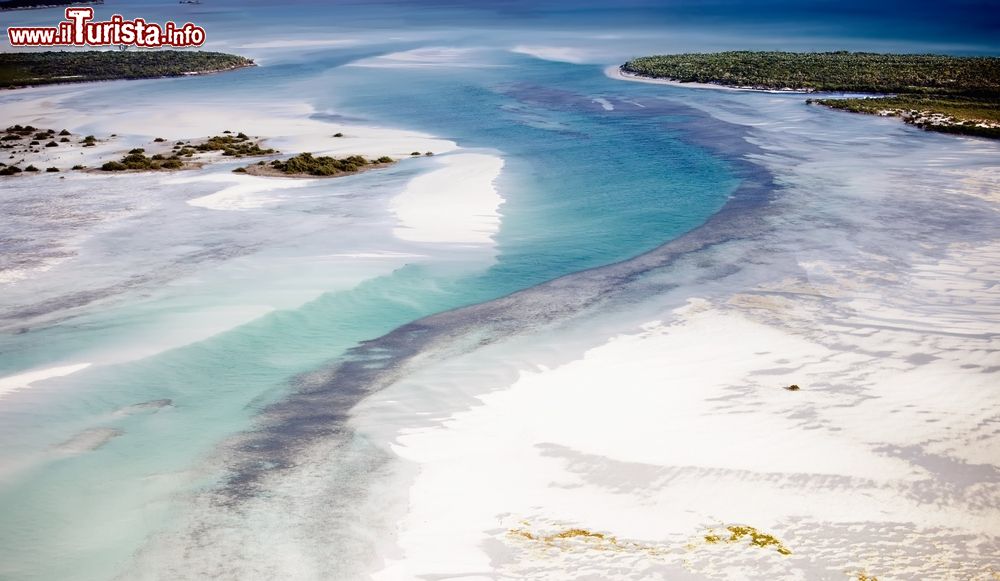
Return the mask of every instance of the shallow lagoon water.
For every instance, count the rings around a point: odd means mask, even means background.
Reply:
[[[113,112],[128,95],[128,116],[169,116],[206,103],[303,104],[315,120],[412,129],[455,141],[461,148],[502,156],[505,164],[496,186],[503,199],[501,227],[490,249],[406,243],[393,238],[388,203],[412,177],[436,168],[435,158],[411,159],[390,170],[273,193],[275,201],[261,208],[228,212],[192,207],[186,201],[217,191],[217,182],[171,184],[140,176],[37,182],[72,208],[93,215],[94,222],[69,223],[43,208],[31,217],[33,234],[74,257],[14,286],[3,302],[6,332],[0,339],[0,375],[80,361],[93,367],[10,394],[0,409],[0,435],[5,443],[0,464],[0,573],[13,579],[108,578],[129,569],[131,556],[174,519],[186,521],[189,495],[218,483],[227,448],[219,445],[254,428],[257,415],[336,363],[348,350],[422,317],[495,299],[556,278],[632,258],[696,228],[720,210],[740,183],[726,154],[704,146],[716,122],[705,110],[738,123],[753,123],[753,109],[762,107],[767,124],[794,123],[790,111],[821,128],[840,119],[832,112],[808,112],[785,95],[734,100],[728,96],[619,82],[604,77],[605,58],[583,50],[594,30],[559,32],[565,63],[509,50],[527,41],[550,46],[554,35],[544,20],[529,32],[494,29],[479,36],[404,25],[407,8],[393,7],[397,20],[383,21],[384,11],[340,25],[346,46],[295,45],[330,31],[303,27],[303,15],[323,8],[307,3],[252,39],[245,34],[260,23],[228,21],[233,12],[200,9],[190,16],[224,31],[216,48],[258,55],[263,66],[220,76],[46,89],[45,96],[90,119],[73,130],[105,134],[116,131]],[[24,208],[26,189],[8,181],[0,198],[7,208]],[[658,45],[656,38],[621,42],[608,56]],[[25,223],[6,221],[2,235],[24,235]],[[483,15],[459,10],[453,21],[468,26]],[[843,122],[863,134],[874,120],[852,118]],[[357,443],[351,463],[377,452]],[[42,10],[19,18],[41,20],[54,13]],[[905,148],[911,130],[893,127]],[[203,170],[206,176],[230,171],[222,166]],[[277,518],[270,523],[279,530],[290,523]],[[366,260],[351,259],[357,254],[384,256]],[[553,50],[528,50],[552,58]]]
[[[265,209],[222,212],[191,207],[184,202],[211,191],[212,184],[159,184],[144,193],[149,177],[94,179],[85,186],[89,198],[100,188],[128,217],[108,221],[107,230],[76,243],[76,225],[53,225],[42,212],[36,227],[77,258],[44,274],[34,288],[54,295],[42,303],[24,281],[25,306],[10,304],[11,327],[28,331],[4,336],[4,374],[77,360],[94,366],[11,395],[5,401],[4,521],[5,575],[39,578],[85,572],[99,579],[114,571],[167,516],[176,493],[213,480],[195,470],[221,439],[251,427],[256,412],[288,391],[296,375],[316,369],[358,343],[422,316],[488,300],[573,272],[628,258],[696,226],[721,206],[736,183],[722,162],[703,149],[686,144],[669,127],[694,113],[679,104],[651,115],[633,107],[638,116],[606,111],[589,94],[600,69],[540,61],[498,50],[478,53],[502,66],[478,69],[468,78],[444,69],[392,71],[364,66],[335,68],[349,59],[335,53],[329,57],[309,59],[314,74],[274,92],[273,100],[299,98],[316,109],[319,120],[333,112],[366,123],[417,129],[457,141],[463,148],[496,152],[506,163],[496,188],[504,198],[501,229],[490,252],[394,242],[385,205],[409,177],[436,167],[433,159],[415,160],[392,170],[281,192],[280,201]],[[127,88],[135,111],[155,111],[185,99],[235,100],[284,81],[288,70],[266,67],[206,78],[137,83]],[[122,87],[86,87],[83,105],[71,104],[93,115],[120,99]],[[65,455],[58,446],[94,429],[115,430],[93,450]],[[329,254],[375,253],[422,256],[416,260],[323,261]],[[114,131],[114,119],[97,119],[84,130],[104,134]],[[170,406],[127,412],[131,405],[170,399]],[[283,300],[274,297],[284,289],[306,298]],[[49,180],[55,192],[75,187]],[[215,329],[211,337],[200,337],[197,327]],[[535,85],[556,73],[547,88]],[[74,295],[82,287],[93,295]]]

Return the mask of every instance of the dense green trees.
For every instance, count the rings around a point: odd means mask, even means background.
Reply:
[[[681,54],[644,57],[630,60],[621,67],[623,71],[646,76],[671,79],[683,82],[697,82],[768,89],[787,89],[858,92],[959,94],[967,95],[978,92],[988,94],[1000,92],[1000,57],[958,57],[939,55],[923,55],[838,52],[815,53],[733,51],[707,54]]]
[[[59,51],[0,53],[0,85],[13,86],[37,85],[50,83],[180,76],[194,72],[207,72],[227,70],[254,65],[253,61],[244,57],[223,53],[199,51],[155,50],[138,51]]]
[[[1000,138],[1000,58],[836,52],[826,53],[804,53],[736,51],[707,54],[685,54],[644,57],[629,61],[620,67],[624,72],[685,82],[697,82],[772,90],[792,89],[796,90],[896,94],[869,98],[827,98],[808,101],[848,111],[901,117],[904,121],[929,130]]]

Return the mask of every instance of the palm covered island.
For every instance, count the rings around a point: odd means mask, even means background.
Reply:
[[[764,51],[733,51],[729,52],[663,55],[635,58],[621,66],[622,73],[687,83],[710,83],[722,86],[764,90],[788,90],[812,92],[841,92],[878,94],[874,97],[809,99],[810,102],[848,111],[899,117],[906,122],[929,130],[1000,138],[1000,58],[846,52],[805,53]]]

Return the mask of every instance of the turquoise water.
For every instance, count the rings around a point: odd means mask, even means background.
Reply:
[[[338,50],[310,57],[307,66],[262,67],[232,75],[138,85],[131,96],[140,103],[225,95],[236,101],[285,82],[293,83],[275,91],[273,99],[289,99],[293,93],[320,111],[330,111],[391,127],[414,129],[455,140],[462,148],[499,153],[507,163],[497,186],[505,201],[493,260],[457,258],[410,264],[347,289],[331,291],[294,309],[280,310],[201,341],[129,362],[98,366],[46,384],[0,411],[7,466],[13,466],[0,485],[0,575],[11,578],[102,578],[123,566],[144,537],[167,521],[179,493],[210,484],[217,475],[193,472],[223,439],[251,427],[256,413],[288,391],[295,376],[327,365],[349,348],[426,315],[485,301],[573,272],[629,258],[697,226],[719,208],[737,183],[721,160],[678,139],[691,112],[679,106],[653,115],[633,108],[606,111],[591,99],[644,90],[604,79],[600,67],[548,62],[494,50],[475,55],[496,67],[396,71],[390,76],[379,68],[340,67],[351,60]],[[154,293],[153,298],[127,295],[106,309],[96,308],[51,327],[4,337],[7,373],[70,357],[129,332],[130,321],[165,305]],[[94,428],[120,432],[97,450],[69,453],[57,446]],[[284,215],[317,213],[314,203],[281,207]],[[100,109],[116,94],[98,92],[82,108]],[[160,409],[128,408],[144,401],[170,399],[173,405]],[[305,242],[300,258],[318,250]],[[383,187],[382,178],[373,175],[371,188]]]
[[[85,87],[71,109],[108,120],[122,106],[154,111],[178,103],[291,103],[312,106],[316,118],[415,130],[455,141],[463,149],[500,155],[506,164],[496,186],[504,200],[494,252],[483,254],[445,247],[411,248],[379,237],[389,230],[385,203],[408,179],[434,168],[433,159],[312,188],[272,209],[231,215],[193,210],[184,200],[213,191],[205,185],[179,188],[144,186],[141,178],[89,184],[78,192],[73,183],[46,182],[47,194],[91,195],[97,199],[87,211],[113,213],[109,199],[150,205],[154,210],[90,252],[95,264],[116,264],[128,274],[154,253],[165,279],[139,284],[102,302],[74,307],[22,334],[12,330],[0,335],[0,377],[68,361],[99,361],[91,368],[3,399],[0,410],[0,576],[5,579],[107,579],[124,569],[148,538],[182,516],[188,495],[215,484],[220,475],[206,468],[225,440],[252,428],[260,412],[295,389],[302,375],[334,365],[345,351],[421,317],[493,299],[566,275],[637,256],[698,226],[720,209],[738,184],[727,161],[687,140],[715,121],[685,106],[684,101],[710,101],[714,95],[610,80],[602,67],[631,55],[674,48],[770,47],[768,36],[663,34],[680,26],[659,9],[578,11],[511,4],[492,12],[444,4],[431,11],[407,4],[351,5],[333,12],[326,3],[215,3],[199,7],[137,3],[113,6],[128,17],[190,19],[207,27],[215,48],[259,57],[263,66],[224,75]],[[220,332],[148,355],[102,364],[94,354],[162,341],[158,333],[198,327],[200,321],[182,316],[229,303],[248,304],[265,290],[314,296]],[[284,260],[323,271],[328,253],[388,249],[427,254],[382,271],[337,265],[345,274],[275,267]],[[454,61],[416,66],[371,66],[380,55],[441,47],[459,50]],[[563,46],[570,62],[552,62],[508,51],[520,43]],[[246,42],[345,39],[344,47],[243,48]],[[106,273],[68,265],[64,277],[81,288],[100,285]],[[180,248],[215,251],[220,257],[199,264],[182,264]],[[19,23],[50,24],[57,11],[34,11],[11,16]],[[859,38],[833,37],[837,48],[865,47]],[[226,258],[227,247],[249,248],[237,258]],[[12,204],[12,186],[5,185],[0,201]],[[42,233],[57,226],[41,221],[32,226]],[[798,42],[782,48],[825,48]],[[36,234],[0,231],[1,238]],[[170,399],[165,407],[136,405]],[[738,17],[721,28],[739,28]],[[9,296],[0,305],[17,308]]]
[[[317,117],[416,130],[453,140],[463,149],[499,154],[506,163],[496,187],[505,200],[494,254],[486,256],[445,247],[426,249],[428,256],[342,286],[314,273],[274,269],[276,257],[311,265],[348,243],[354,251],[378,250],[391,243],[377,239],[388,220],[383,203],[410,178],[435,167],[432,160],[322,186],[332,194],[357,193],[356,202],[313,195],[267,210],[229,217],[193,210],[160,186],[144,185],[142,178],[89,186],[91,194],[149,201],[157,210],[139,220],[113,251],[99,247],[91,252],[127,270],[140,264],[148,252],[176,246],[223,248],[238,243],[252,249],[237,259],[222,258],[182,269],[165,257],[162,264],[181,271],[184,284],[146,283],[21,333],[0,334],[0,377],[69,360],[87,360],[91,352],[159,341],[149,330],[198,324],[178,316],[249,295],[280,277],[287,289],[320,289],[319,297],[258,317],[212,336],[132,360],[99,365],[5,399],[0,408],[0,576],[5,579],[105,579],[124,568],[135,550],[183,507],[185,494],[212,485],[219,476],[203,468],[225,439],[252,428],[260,411],[294,389],[299,375],[327,367],[349,349],[424,316],[490,300],[568,274],[636,256],[699,226],[722,206],[738,184],[726,160],[687,141],[703,124],[718,123],[684,106],[682,100],[712,100],[712,95],[614,81],[603,76],[603,65],[620,57],[686,41],[643,34],[663,23],[661,13],[651,9],[622,15],[635,35],[604,36],[608,9],[577,17],[573,31],[559,28],[564,11],[511,5],[499,15],[442,4],[433,11],[402,5],[342,8],[349,17],[329,23],[324,3],[262,3],[251,13],[234,3],[194,8],[136,3],[121,7],[125,16],[170,17],[204,24],[221,44],[210,48],[257,55],[264,66],[224,75],[129,84],[126,100],[120,87],[88,86],[72,108],[110,118],[119,107],[197,107],[199,102],[292,102],[313,106]],[[469,50],[455,62],[419,67],[352,66],[387,53],[444,46]],[[591,64],[545,61],[506,50],[523,41],[564,44],[580,52],[599,42],[607,60],[581,59]],[[300,38],[344,38],[355,42],[344,47],[240,50],[241,42]],[[63,444],[82,434],[114,435],[95,450],[69,449]],[[55,11],[18,14],[19,23],[50,23]],[[97,275],[69,264],[65,276],[89,283]],[[133,406],[166,398],[172,405],[160,408]],[[52,183],[50,193],[68,192],[73,185]],[[718,36],[709,47],[739,41]]]

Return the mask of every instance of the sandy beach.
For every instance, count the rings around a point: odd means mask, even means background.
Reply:
[[[610,78],[635,82],[672,86],[695,89],[708,89],[730,91],[748,91],[770,93],[793,94],[808,94],[811,92],[791,89],[776,90],[772,89],[760,89],[752,87],[739,87],[710,83],[683,82],[667,79],[649,77],[631,73],[622,70],[620,65],[612,65],[604,69],[604,74]]]
[[[119,159],[133,148],[147,148],[151,152],[165,150],[176,140],[193,140],[210,128],[215,134],[242,131],[258,137],[266,146],[278,149],[283,158],[302,152],[334,156],[361,155],[373,158],[384,156],[408,160],[412,151],[447,153],[458,148],[454,142],[411,131],[356,124],[332,123],[311,118],[318,112],[303,103],[247,102],[237,109],[226,105],[221,101],[202,103],[196,111],[189,111],[181,104],[168,107],[138,104],[111,117],[78,106],[91,91],[155,81],[115,81],[91,85],[67,85],[21,89],[9,95],[4,107],[10,121],[42,127],[66,127],[75,135],[96,135],[95,147],[41,148],[40,154],[32,154],[31,163],[41,168],[55,165],[62,169],[61,173],[32,175],[27,173],[5,179],[10,185],[36,186],[60,179],[85,180],[94,188],[114,187],[123,180],[150,180],[168,190],[211,191],[187,200],[187,204],[196,208],[231,211],[260,209],[281,202],[285,191],[315,185],[317,180],[252,176],[231,173],[232,159],[215,152],[196,155],[193,162],[208,171],[126,172],[70,171],[70,164],[95,168],[107,161]],[[0,284],[9,284],[47,272],[70,259],[72,254],[58,254],[38,263],[0,272]],[[437,211],[438,218],[460,222],[477,208],[457,209],[452,219]],[[496,229],[499,222],[494,211],[483,227]],[[88,237],[76,235],[74,245],[82,244]],[[152,141],[157,138],[165,138],[167,146]],[[491,213],[489,200],[481,211]]]
[[[722,304],[696,299],[636,332],[615,336],[567,365],[525,372],[509,387],[480,396],[472,408],[441,420],[438,426],[405,433],[394,440],[392,451],[420,468],[398,534],[403,556],[390,560],[376,578],[391,579],[436,575],[544,579],[569,570],[618,571],[617,579],[731,578],[736,570],[785,578],[845,577],[871,574],[890,579],[930,578],[941,565],[967,579],[990,579],[990,540],[977,547],[966,542],[998,523],[996,468],[991,467],[1000,446],[987,427],[999,411],[990,393],[991,378],[969,367],[973,360],[957,354],[984,352],[998,323],[995,311],[982,320],[964,319],[960,328],[943,312],[937,320],[900,309],[889,329],[878,319],[858,317],[846,325],[809,315],[814,297],[795,299],[805,290],[790,284],[734,296]],[[988,277],[968,275],[995,262],[999,247],[967,251],[922,270],[923,283],[940,289],[965,282],[964,297],[983,299]],[[732,526],[752,526],[778,538],[791,555],[741,540],[731,543],[705,541]],[[934,548],[936,561],[904,561],[879,549],[875,539],[918,555]],[[984,356],[976,365],[996,365],[996,356]],[[859,281],[848,275],[839,284],[854,286]],[[558,536],[574,530],[588,531],[588,535]]]
[[[819,224],[809,218],[781,217],[782,230],[763,236],[757,251],[735,254],[723,244],[664,279],[677,282],[697,273],[696,264],[723,265],[751,261],[710,293],[670,290],[657,308],[626,309],[586,324],[573,322],[423,369],[357,407],[354,425],[413,469],[400,518],[374,578],[585,579],[596,570],[617,579],[993,579],[1000,507],[1000,442],[991,426],[1000,415],[992,389],[1000,308],[992,282],[999,277],[1000,242],[987,226],[1000,211],[1000,175],[994,169],[954,168],[928,144],[921,151],[929,165],[908,175],[916,208],[934,201],[940,213],[972,204],[982,219],[963,234],[984,237],[980,243],[940,240],[914,250],[907,238],[938,231],[926,218],[902,209],[893,228],[864,239],[865,219]],[[851,154],[835,162],[865,166],[826,192],[879,215],[912,161],[886,154],[880,161],[857,162]],[[780,175],[789,199],[807,196],[815,175],[829,175],[831,151],[810,152],[795,166],[780,156],[810,129],[786,117],[784,138],[766,129],[764,164]],[[993,150],[992,144],[970,140],[961,146],[973,156]],[[813,147],[843,152],[834,137],[811,139]],[[430,412],[423,421],[405,421],[400,414],[411,408]],[[942,175],[952,176],[947,195],[930,186]],[[828,244],[845,234],[853,238],[834,253]],[[449,411],[422,405],[421,398],[431,398]],[[743,122],[736,108],[726,118]],[[565,340],[588,335],[592,342]]]
[[[43,381],[47,379],[65,376],[87,368],[92,364],[88,363],[75,363],[77,364],[66,365],[31,371],[14,375],[4,377],[0,377],[0,400],[7,393],[22,389],[30,388],[32,384]]]
[[[780,54],[822,51],[837,58],[802,57],[811,69],[850,77],[854,65],[905,80],[955,64],[998,83],[993,15],[959,8],[932,13],[849,6],[635,3],[443,2],[156,3],[120,0],[93,11],[204,27],[209,39],[200,50],[238,53],[259,65],[217,74],[0,90],[6,122],[6,163],[40,170],[0,177],[0,576],[6,580],[473,581],[996,581],[1000,572],[1000,294],[1000,141],[926,131],[895,119],[808,105],[805,94],[643,78],[608,65],[652,55],[756,50],[781,87],[797,77]],[[372,165],[322,163],[336,180],[276,172],[304,167],[269,163],[308,152],[316,156],[364,156]],[[53,24],[62,9],[4,12],[15,27]],[[180,153],[187,165],[152,163],[209,140],[218,151]],[[163,171],[97,169],[139,147],[129,165]],[[897,62],[940,61],[911,71]]]
[[[470,244],[490,244],[500,225],[499,207],[503,201],[493,184],[503,168],[503,159],[497,156],[473,153],[454,153],[440,158],[441,167],[411,180],[404,191],[391,200],[390,209],[400,222],[394,232],[397,237],[407,241]]]
[[[700,105],[719,120],[754,129],[721,146],[751,169],[745,179],[770,185],[747,200],[738,195],[704,226],[643,256],[562,278],[501,299],[428,317],[371,342],[339,365],[301,380],[315,388],[275,408],[263,430],[229,444],[245,477],[271,493],[251,496],[234,486],[201,497],[182,531],[157,538],[128,571],[143,571],[183,554],[193,577],[248,554],[266,576],[313,579],[333,544],[349,546],[365,569],[346,563],[335,576],[369,575],[378,580],[442,578],[491,579],[992,579],[997,548],[1000,440],[993,429],[1000,408],[991,391],[1000,308],[993,290],[1000,250],[995,225],[1000,206],[995,144],[976,140],[947,141],[956,152],[942,156],[942,142],[891,123],[867,130],[870,119],[852,115],[824,132],[832,113],[799,106],[781,95],[740,92]],[[395,236],[420,243],[482,244],[489,242],[498,199],[493,183],[504,162],[495,156],[458,151],[432,159],[435,168],[412,179],[388,202],[396,217]],[[316,407],[319,393],[341,394],[373,380],[379,387],[352,406],[346,429],[335,438],[310,440],[294,409]],[[256,452],[264,440],[297,460],[281,473],[260,472]],[[315,531],[305,540],[285,532],[288,515],[312,514]],[[444,203],[466,209],[454,223],[428,212]],[[655,103],[597,97],[612,107],[646,109]],[[390,353],[413,340],[417,356],[395,363]],[[210,549],[189,547],[202,530],[212,530]],[[281,537],[279,551],[256,534],[262,527]],[[240,497],[245,513],[233,516],[222,500]],[[331,457],[347,464],[331,469]]]

